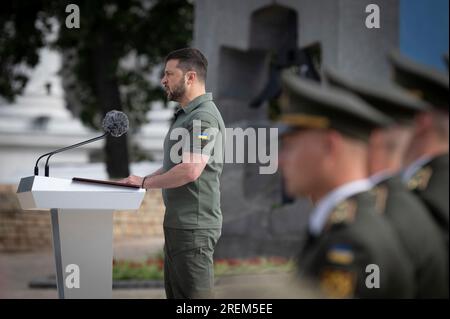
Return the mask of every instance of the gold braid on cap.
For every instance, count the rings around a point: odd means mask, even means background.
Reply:
[[[313,115],[299,114],[287,114],[281,116],[279,120],[281,122],[289,125],[294,126],[309,128],[322,128],[322,129],[330,127],[330,120],[325,117]]]

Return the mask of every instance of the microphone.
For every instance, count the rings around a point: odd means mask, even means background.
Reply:
[[[102,122],[102,127],[105,133],[100,136],[69,146],[41,155],[37,160],[34,169],[34,175],[39,175],[38,163],[43,157],[48,156],[46,161],[45,168],[45,176],[49,177],[49,165],[48,165],[50,157],[55,154],[78,147],[104,138],[109,134],[114,137],[120,137],[128,131],[129,127],[129,123],[127,115],[125,113],[118,111],[114,110],[107,113],[104,118]]]
[[[104,131],[111,134],[114,137],[120,137],[128,131],[129,127],[129,121],[127,116],[125,113],[118,111],[115,110],[108,112],[103,120],[102,125]]]

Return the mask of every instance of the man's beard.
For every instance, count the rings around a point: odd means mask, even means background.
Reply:
[[[184,95],[186,90],[184,80],[183,82],[183,78],[173,89],[168,88],[167,95],[168,100],[171,101],[180,102],[181,97]]]

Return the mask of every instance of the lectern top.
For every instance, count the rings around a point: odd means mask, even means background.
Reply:
[[[72,179],[73,181],[90,183],[103,184],[118,186],[128,187],[133,188],[139,188],[141,187],[137,185],[133,185],[119,182],[103,180],[90,179],[77,177],[73,177]]]

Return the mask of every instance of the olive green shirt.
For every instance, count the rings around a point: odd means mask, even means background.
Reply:
[[[182,161],[182,152],[202,153],[210,156],[210,160],[197,180],[179,187],[162,190],[163,200],[166,208],[163,227],[189,229],[222,228],[222,215],[220,205],[220,176],[223,168],[225,139],[225,126],[220,113],[213,101],[212,93],[207,93],[194,99],[183,108],[178,106],[171,126],[164,142],[164,151],[163,170],[167,172]]]

